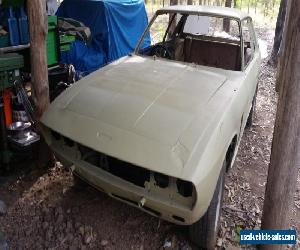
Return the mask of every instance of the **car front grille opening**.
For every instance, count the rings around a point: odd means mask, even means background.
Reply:
[[[167,188],[169,185],[169,176],[163,175],[165,174],[154,173],[154,177],[156,184],[157,185],[162,188]]]
[[[81,160],[82,160],[109,173],[133,184],[140,187],[145,188],[150,181],[152,174],[154,181],[154,185],[160,188],[166,189],[167,188],[173,188],[170,186],[172,177],[157,172],[151,171],[146,169],[118,159],[96,151],[92,149],[77,143],[70,139],[61,135],[55,131],[51,131],[53,137],[57,140],[61,140],[66,146],[71,147],[78,148],[81,155]],[[179,179],[176,179],[176,184],[177,190],[173,190],[179,193],[182,196],[186,198],[193,197],[193,194],[195,191],[194,185],[190,182]],[[170,190],[172,192],[174,191]]]
[[[112,157],[108,157],[109,167],[108,171],[114,175],[119,177],[136,185],[141,187],[145,187],[145,182],[149,182],[150,180],[150,171],[133,165],[129,163],[125,162],[122,161]]]
[[[187,197],[191,197],[193,192],[193,184],[190,182],[178,179],[177,180],[176,182],[178,191],[182,196]]]
[[[79,148],[83,160],[108,172],[122,179],[141,187],[145,187],[145,182],[150,182],[150,171],[148,170],[120,160],[101,153],[95,151],[81,145]]]

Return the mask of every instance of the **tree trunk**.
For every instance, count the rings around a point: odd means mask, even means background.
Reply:
[[[248,9],[247,10],[249,15],[250,9],[250,0],[248,0]]]
[[[230,30],[230,19],[228,18],[224,18],[223,21],[223,30],[228,33]],[[226,0],[225,3],[225,7],[227,7],[231,8],[232,2],[232,0]]]
[[[178,0],[170,0],[170,5],[177,5],[178,4]]]
[[[154,0],[151,0],[151,16],[155,15],[154,14]]]
[[[189,5],[193,5],[193,0],[187,0],[187,4]]]
[[[42,0],[31,0],[27,2],[27,8],[29,20],[30,39],[31,49],[31,80],[33,88],[33,99],[35,104],[36,110],[36,115],[39,119],[43,113],[46,109],[49,103],[49,96],[48,73],[47,63],[46,46],[46,38],[48,30],[47,18],[46,11],[46,1]]]
[[[300,73],[299,69],[300,59],[300,27],[299,23],[300,9],[300,0],[289,0],[288,12],[288,16],[285,34],[284,51],[282,65],[280,70],[282,74],[282,79],[273,141],[270,166],[269,167],[262,221],[262,229],[286,229],[290,228],[290,222],[291,208],[294,202],[294,196],[296,188],[298,169],[300,165]],[[259,249],[270,250],[286,249],[285,245],[262,245]]]
[[[257,12],[257,8],[258,0],[255,0],[255,15]]]
[[[176,27],[176,22],[173,21],[173,22],[170,27],[169,30],[168,34],[170,37],[173,33]],[[178,0],[170,0],[170,5],[176,5],[178,4]],[[171,13],[169,17],[169,22],[171,22],[172,18],[172,17]]]
[[[276,1],[274,0],[273,0],[272,7],[272,18],[273,20],[273,16],[275,11],[275,5]]]
[[[232,0],[225,0],[225,7],[227,7],[231,8],[232,4]]]
[[[282,39],[284,25],[286,13],[287,0],[281,0],[278,17],[277,20],[275,32],[274,42],[272,51],[270,59],[269,58],[269,63],[274,66],[275,65],[277,65],[278,59],[278,54],[280,47]]]
[[[269,10],[269,0],[265,0],[264,9],[264,16],[265,18],[268,14]]]

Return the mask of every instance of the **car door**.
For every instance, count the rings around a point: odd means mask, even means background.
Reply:
[[[252,102],[256,92],[259,72],[261,59],[259,48],[252,21],[253,20],[249,17],[241,21],[242,39],[242,69],[245,74],[245,85],[247,86],[248,94],[248,101],[247,110],[245,110],[244,116],[248,115],[252,105]]]

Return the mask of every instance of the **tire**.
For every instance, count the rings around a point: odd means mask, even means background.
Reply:
[[[205,249],[210,250],[215,249],[217,233],[218,233],[220,216],[222,207],[223,199],[224,188],[226,165],[226,161],[224,160],[221,172],[220,173],[215,191],[212,199],[208,209],[202,218],[201,218],[195,223],[189,226],[189,238],[195,245],[201,249]]]
[[[254,118],[254,106],[252,102],[252,106],[250,111],[249,114],[248,119],[247,117],[246,128],[250,129],[248,128],[252,127]]]
[[[248,116],[246,124],[246,128],[250,128],[253,124],[255,111],[256,109],[256,102],[257,92],[257,88],[256,91],[252,101],[252,104],[251,109]]]

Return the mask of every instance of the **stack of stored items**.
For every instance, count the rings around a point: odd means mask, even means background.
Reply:
[[[23,56],[13,53],[7,54],[0,55],[0,139],[0,165],[8,166],[13,158],[15,161],[17,155],[21,153],[22,154],[31,146],[35,144],[40,138],[38,134],[34,130],[33,126],[34,124],[33,111],[26,92],[23,86],[20,69],[24,66]]]
[[[7,31],[0,25],[0,47],[5,47],[9,46],[9,36]]]
[[[47,51],[48,65],[52,67],[49,69],[48,73],[49,79],[49,83],[50,101],[53,101],[58,95],[72,84],[75,80],[75,70],[73,66],[64,64],[59,64],[60,58],[60,54],[63,52],[69,51],[71,47],[71,43],[75,41],[77,35],[76,31],[73,26],[66,22],[65,21],[62,28],[62,22],[55,16],[48,16],[48,30],[47,47]]]
[[[33,156],[33,151],[36,147],[37,143],[40,139],[35,127],[34,110],[30,100],[30,84],[25,85],[22,81],[30,83],[30,47],[29,24],[25,6],[25,0],[0,0],[0,171],[7,169],[14,162]],[[61,51],[69,51],[71,43],[75,40],[76,35],[72,35],[69,25],[64,33],[59,32],[58,24],[58,20],[56,16],[48,16],[47,53],[47,64],[49,68],[50,95],[51,101],[74,82],[74,67],[67,65],[60,65],[60,55]]]
[[[57,17],[55,16],[48,16],[48,27],[47,46],[47,62],[49,66],[57,65],[59,62],[59,49],[58,38],[57,21]]]
[[[4,8],[1,8],[0,19],[1,30],[0,33],[0,46],[1,48],[9,46],[15,46],[27,44],[29,43],[28,17],[27,16],[23,6],[17,7],[9,6]]]
[[[27,115],[26,109],[30,104],[27,93],[25,93],[22,82],[21,70],[24,66],[24,61],[23,56],[15,53],[1,54],[28,48],[29,46],[29,35],[28,20],[24,6],[24,0],[2,0],[0,5],[0,172],[7,169],[14,161],[28,158],[28,153],[31,153],[31,148],[40,138],[38,134],[34,132],[33,123],[31,117]]]
[[[71,47],[71,43],[75,41],[76,37],[76,33],[74,31],[73,26],[69,26],[67,27],[68,31],[64,30],[62,32],[61,21],[59,23],[57,16],[48,16],[48,28],[47,47],[47,51],[48,65],[51,66],[56,65],[58,64],[60,60],[60,56],[61,52],[69,51]],[[73,32],[75,33],[70,33]]]

